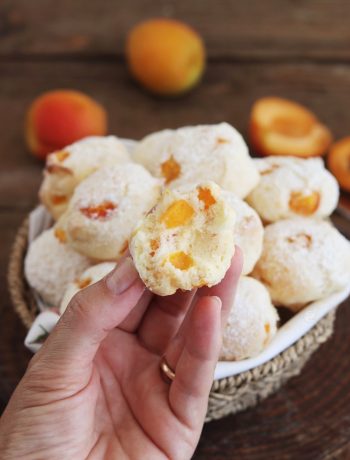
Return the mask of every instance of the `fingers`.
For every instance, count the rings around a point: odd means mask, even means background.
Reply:
[[[164,297],[154,296],[152,301],[139,328],[138,335],[143,344],[151,351],[159,354],[163,354],[172,338],[176,335],[179,329],[195,295],[196,290],[183,292],[178,290],[174,295]]]
[[[81,291],[73,298],[64,314],[38,354],[37,360],[41,359],[50,363],[50,367],[57,366],[68,372],[90,365],[101,343],[110,331],[119,325],[127,316],[137,304],[143,294],[145,287],[138,274],[130,258],[126,258],[109,274],[99,282]]]
[[[169,396],[169,403],[176,416],[184,423],[192,428],[197,428],[202,425],[206,414],[208,397],[213,380],[214,372],[218,358],[221,345],[221,300],[217,297],[201,297],[193,307],[191,311],[185,336],[184,346],[174,369],[175,373],[175,378],[170,387]]]
[[[153,296],[153,295],[147,288],[145,290],[136,306],[132,309],[128,315],[118,327],[118,328],[127,332],[133,333],[137,330],[148,307]]]

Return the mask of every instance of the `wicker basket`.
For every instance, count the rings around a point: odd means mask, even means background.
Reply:
[[[335,311],[326,316],[292,346],[268,362],[253,369],[234,376],[214,381],[210,396],[206,421],[218,419],[256,405],[260,401],[264,399],[279,389],[286,381],[300,373],[304,365],[313,353],[332,335],[335,316]],[[28,219],[26,219],[18,230],[12,250],[9,263],[8,280],[10,294],[15,310],[26,327],[30,327],[37,313],[37,307],[30,290],[23,276],[23,262],[27,247]]]

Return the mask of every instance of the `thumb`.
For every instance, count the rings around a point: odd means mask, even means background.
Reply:
[[[75,373],[79,370],[83,370],[90,367],[97,351],[101,343],[111,330],[117,327],[137,304],[145,288],[129,256],[121,261],[115,269],[101,280],[77,293],[73,298],[61,318],[41,349],[33,359],[33,365],[39,363],[48,365],[50,369],[60,371],[60,375],[67,375],[71,372]]]

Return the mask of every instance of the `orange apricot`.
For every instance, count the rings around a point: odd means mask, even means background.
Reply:
[[[87,217],[91,219],[103,219],[109,216],[117,207],[118,206],[110,201],[105,201],[98,205],[94,206],[85,207],[80,209],[81,213],[83,214]]]
[[[195,212],[192,206],[184,200],[178,200],[171,204],[168,208],[163,214],[161,218],[161,222],[165,224],[166,228],[174,228],[180,226],[187,225],[190,221]]]
[[[174,95],[188,90],[198,82],[204,70],[205,64],[205,49],[201,37],[189,26],[179,21],[163,18],[148,20],[136,25],[130,32],[127,39],[126,54],[130,71],[134,78],[145,87],[155,93],[166,95]]]
[[[264,97],[255,102],[251,111],[249,131],[251,144],[254,150],[261,155],[282,155],[302,157],[306,157],[319,156],[325,154],[331,144],[332,136],[328,128],[319,121],[314,114],[305,107],[299,104],[289,100],[275,97]]]
[[[34,100],[30,107],[27,115],[25,135],[28,147],[34,156],[44,160],[50,152],[63,149],[66,146],[82,138],[93,135],[105,135],[107,131],[107,117],[104,108],[93,99],[81,92],[70,90],[58,90],[45,93]],[[62,153],[62,158],[66,152]]]
[[[297,214],[304,216],[309,216],[316,212],[319,206],[320,202],[320,195],[318,192],[304,193],[299,191],[295,191],[290,194],[289,205],[290,209]]]
[[[328,166],[330,170],[336,178],[343,189],[350,192],[350,136],[342,139],[337,142],[332,146],[328,156]]]
[[[165,183],[167,184],[174,180],[178,178],[181,172],[181,168],[180,166],[173,157],[172,155],[170,158],[161,164],[161,171],[162,175],[165,179]]]
[[[199,187],[198,190],[198,199],[204,203],[204,207],[207,211],[210,207],[211,206],[216,203],[216,200],[211,193],[211,191],[207,188]]]
[[[188,270],[194,264],[193,260],[190,256],[185,253],[181,251],[174,253],[169,256],[170,263],[176,268],[182,270]]]

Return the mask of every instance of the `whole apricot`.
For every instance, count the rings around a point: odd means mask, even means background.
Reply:
[[[256,101],[251,111],[249,132],[250,134],[250,141],[255,151],[262,155],[282,155],[304,157],[308,157],[317,156],[325,154],[329,147],[332,140],[332,136],[328,128],[320,122],[314,114],[304,106],[293,101],[276,97],[265,97]]]
[[[34,100],[27,113],[25,136],[27,145],[33,155],[43,160],[50,152],[59,150],[72,143],[87,136],[98,135],[105,135],[107,131],[107,116],[104,108],[90,97],[83,93],[72,90],[56,90],[45,93]]]
[[[186,91],[193,87],[199,80],[203,73],[205,65],[205,49],[201,37],[189,26],[179,21],[163,18],[145,21],[137,25],[131,30],[127,39],[126,53],[130,71],[136,80],[152,92],[164,95],[175,95]]]

